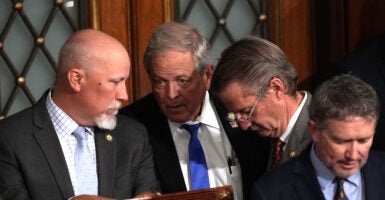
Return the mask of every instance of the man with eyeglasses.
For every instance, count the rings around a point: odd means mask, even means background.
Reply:
[[[309,118],[308,107],[311,97],[310,93],[303,91],[297,91],[297,73],[280,48],[274,44],[264,39],[253,36],[246,36],[231,45],[223,51],[221,57],[214,73],[211,87],[232,114],[229,120],[237,124],[243,129],[256,131],[260,136],[272,138],[269,159],[268,170],[286,161],[297,156],[310,142],[310,137],[307,123]]]
[[[267,170],[264,167],[267,161],[267,155],[265,139],[252,132],[248,132],[232,125],[227,119],[228,112],[220,101],[208,91],[210,87],[214,67],[209,58],[209,44],[197,29],[186,23],[169,22],[159,26],[150,37],[144,57],[144,66],[151,81],[152,91],[153,92],[121,110],[120,113],[135,117],[147,127],[151,144],[153,149],[156,173],[163,193],[168,193],[227,185],[233,185],[235,200],[248,199],[252,182]],[[200,166],[206,164],[203,171],[200,176],[196,176],[193,159],[198,153],[189,150],[191,145],[198,144],[197,140],[191,140],[197,134],[202,151],[198,151],[200,155],[204,154],[205,161],[196,162]],[[196,127],[191,129],[198,131],[195,135],[190,132],[189,126]],[[198,187],[197,183],[201,183]]]
[[[273,170],[268,172],[255,182],[252,188],[251,200],[339,200],[383,200],[385,196],[385,152],[371,148],[376,125],[379,115],[380,104],[375,90],[368,84],[356,77],[349,74],[336,76],[326,81],[316,89],[311,103],[309,107],[309,129],[313,143],[296,158],[287,162]]]

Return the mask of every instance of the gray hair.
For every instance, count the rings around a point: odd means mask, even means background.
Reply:
[[[221,57],[214,73],[212,83],[211,85],[214,92],[219,93],[233,82],[239,82],[244,88],[246,93],[254,95],[260,88],[263,85],[274,77],[278,78],[285,84],[287,93],[294,96],[297,89],[297,74],[291,63],[288,60],[286,56],[278,46],[264,39],[253,36],[247,36],[242,38],[231,45],[222,52]]]
[[[342,120],[356,116],[366,118],[372,118],[378,120],[380,105],[377,94],[372,87],[357,77],[350,74],[344,74],[339,76],[336,76],[324,82],[321,86],[316,89],[309,108],[310,119],[316,122],[319,129],[326,128],[327,122],[329,119]]]
[[[212,64],[209,57],[209,53],[210,45],[201,33],[197,29],[190,25],[184,22],[166,22],[158,27],[153,33],[150,38],[145,52],[143,61],[145,69],[149,74],[151,66],[151,61],[152,57],[161,55],[161,54],[170,50],[174,50],[191,53],[195,62],[196,67],[197,71],[203,74],[205,70]]]

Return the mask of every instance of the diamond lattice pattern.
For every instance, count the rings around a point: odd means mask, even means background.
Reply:
[[[22,1],[0,0],[0,28],[1,32],[0,37],[0,117],[8,116],[35,103],[38,98],[42,95],[47,88],[51,87],[55,80],[55,75],[57,67],[57,58],[58,52],[61,46],[70,35],[79,28],[79,4],[81,0],[76,1],[64,0],[34,0]]]

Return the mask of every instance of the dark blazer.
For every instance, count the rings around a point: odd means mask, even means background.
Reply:
[[[75,195],[74,193],[65,159],[57,136],[45,105],[46,95],[32,107],[0,121],[0,195],[2,199],[25,200],[23,199],[52,200],[67,199]],[[118,126],[112,131],[95,129],[95,145],[97,157],[97,163],[99,187],[99,196],[122,199],[132,197],[138,193],[149,190],[158,191],[158,186],[153,169],[153,160],[151,147],[149,143],[145,127],[136,121],[123,116],[118,116]],[[112,141],[107,139],[108,135],[112,136]]]
[[[310,146],[301,155],[295,159],[287,162],[262,176],[253,186],[252,189],[251,200],[305,200],[309,199],[314,200],[325,200],[322,192],[312,164],[310,160]],[[370,152],[366,165],[361,170],[364,180],[364,184],[365,200],[383,200],[385,196],[385,166],[385,153],[381,151],[376,151],[374,150]]]
[[[375,134],[372,147],[378,149],[385,150],[385,82],[385,33],[378,37],[362,45],[355,51],[345,57],[341,60],[336,63],[336,74],[338,74],[350,72],[356,75],[375,89],[378,95],[380,101],[382,105],[380,109],[380,115],[378,120]]]
[[[302,109],[294,126],[290,135],[289,134],[288,142],[284,151],[283,151],[281,163],[283,163],[298,156],[311,142],[311,139],[310,134],[308,129],[309,113],[308,108],[310,104],[312,96],[310,93],[305,91],[307,94],[307,99]],[[271,166],[272,162],[272,152],[271,150],[269,161],[269,166]],[[273,142],[272,145],[274,144]]]
[[[185,185],[176,150],[166,116],[163,115],[153,95],[149,94],[136,102],[124,108],[120,112],[123,114],[135,117],[146,126],[149,132],[150,140],[154,152],[155,168],[156,174],[163,192],[166,193],[186,191]],[[252,182],[257,179],[260,175],[266,171],[269,152],[269,147],[265,139],[261,138],[254,132],[247,132],[243,131],[239,128],[231,128],[227,118],[227,112],[224,106],[216,98],[212,98],[218,115],[230,142],[239,159],[241,167],[245,199],[248,199]]]

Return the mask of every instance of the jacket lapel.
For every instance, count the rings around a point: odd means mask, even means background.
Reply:
[[[162,184],[163,188],[169,186],[169,188],[165,188],[166,191],[170,191],[174,192],[179,191],[187,191],[184,180],[182,172],[180,167],[179,160],[170,129],[166,118],[162,114],[157,120],[153,120],[154,124],[153,127],[158,130],[150,130],[154,132],[150,137],[152,137],[151,142],[152,143],[156,168],[158,169],[160,178],[162,182],[168,184]],[[160,156],[156,156],[157,153]]]
[[[99,195],[109,197],[113,196],[113,193],[116,164],[116,146],[115,135],[113,131],[103,130],[97,128],[96,127],[94,131],[95,135],[95,144],[97,159],[97,166],[98,166],[97,170],[98,174],[99,190]]]
[[[376,155],[376,151],[372,151],[369,153],[369,157],[367,162],[363,168],[362,170],[363,180],[364,180],[364,184],[363,184],[365,188],[363,191],[365,194],[365,199],[370,200],[380,200],[384,199],[385,195],[385,191],[384,189],[385,183],[385,179],[384,174],[385,170],[383,170],[383,162],[384,161],[380,162],[381,159],[384,159],[384,154],[380,154],[380,156]]]
[[[34,136],[37,142],[46,158],[48,163],[51,167],[51,171],[60,190],[64,199],[75,195],[74,193],[70,177],[65,159],[60,143],[53,126],[47,110],[45,104],[46,95],[43,96],[35,106],[33,111],[34,117],[34,122],[37,127],[36,133],[35,131]]]
[[[174,144],[171,131],[166,117],[162,114],[160,109],[155,99],[152,94],[145,98],[148,98],[147,108],[151,115],[145,116],[149,118],[144,121],[149,133],[150,140],[154,154],[155,166],[156,170],[162,189],[166,191],[171,192],[185,191],[187,190],[180,165],[175,145]]]
[[[310,134],[308,131],[308,126],[309,114],[308,107],[310,103],[311,99],[311,94],[307,92],[307,99],[299,116],[296,123],[293,128],[292,132],[289,137],[288,143],[285,150],[283,154],[282,162],[284,162],[293,158],[299,155],[308,145],[311,141]]]
[[[310,151],[311,145],[304,151],[307,151],[303,153],[295,160],[295,164],[293,172],[298,178],[296,178],[296,180],[293,185],[294,189],[299,197],[298,199],[302,199],[304,200],[308,199],[317,200],[323,200],[325,199],[322,192],[317,178],[313,167],[310,160]]]

